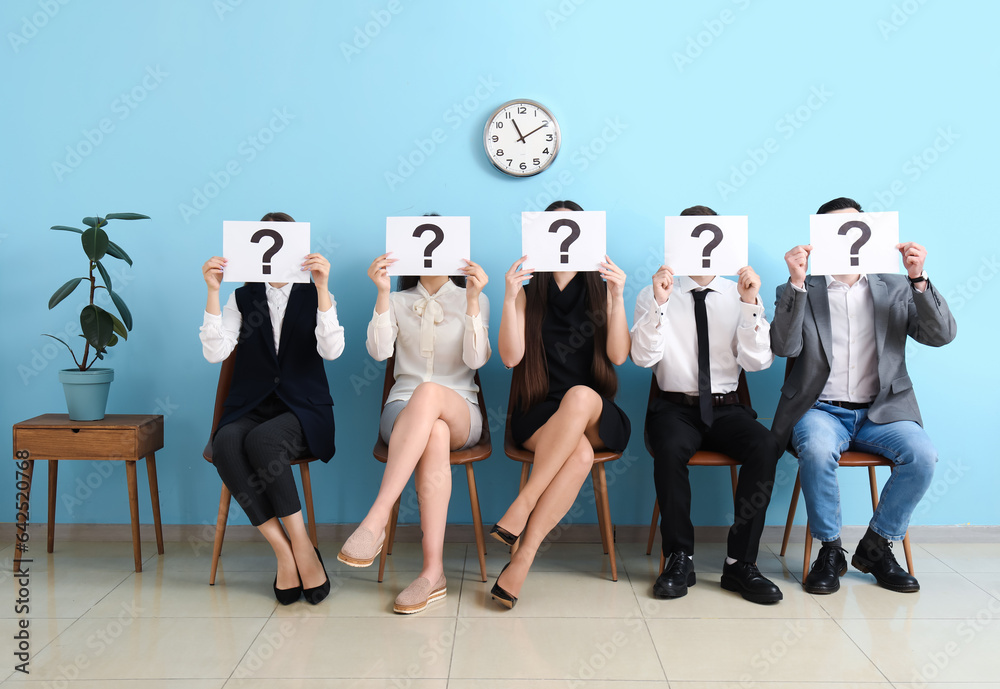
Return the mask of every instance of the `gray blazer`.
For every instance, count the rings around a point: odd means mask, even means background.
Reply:
[[[906,335],[925,345],[941,346],[952,341],[956,334],[956,323],[944,299],[929,282],[923,293],[913,290],[904,274],[869,274],[868,279],[874,305],[879,391],[869,411],[869,418],[877,424],[909,419],[923,425],[905,361]],[[777,287],[776,311],[770,329],[771,347],[775,355],[796,358],[784,383],[771,429],[782,448],[787,446],[794,426],[819,398],[831,372],[832,346],[832,330],[826,280],[824,276],[807,276],[805,294],[786,284]]]

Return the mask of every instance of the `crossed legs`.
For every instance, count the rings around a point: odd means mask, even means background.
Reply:
[[[541,542],[573,505],[581,487],[593,468],[594,448],[603,446],[598,434],[598,426],[603,407],[603,400],[597,392],[586,386],[575,386],[566,392],[555,414],[523,444],[535,454],[532,471],[524,487],[499,522],[506,531],[520,535],[520,544],[498,585],[514,596],[518,596]]]
[[[424,567],[420,575],[435,583],[443,573],[443,552],[444,534],[451,491],[450,450],[461,447],[468,439],[470,424],[469,407],[462,396],[450,388],[434,383],[426,382],[417,386],[409,401],[397,417],[390,437],[388,457],[380,488],[375,501],[360,526],[377,535],[384,530],[393,507],[414,472],[421,518]]]

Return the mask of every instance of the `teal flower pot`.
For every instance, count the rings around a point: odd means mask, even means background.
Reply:
[[[63,386],[70,420],[79,421],[87,421],[100,420],[104,418],[111,383],[114,378],[114,370],[109,368],[92,368],[86,371],[81,371],[77,369],[65,369],[59,371],[59,379]]]

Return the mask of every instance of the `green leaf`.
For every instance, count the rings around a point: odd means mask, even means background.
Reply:
[[[151,219],[147,216],[142,214],[134,213],[111,213],[106,216],[106,219],[134,220],[145,219]]]
[[[52,296],[49,301],[48,308],[51,309],[71,294],[76,288],[81,281],[88,280],[84,277],[80,277],[71,279],[61,286]]]
[[[121,247],[109,240],[106,250],[106,253],[111,256],[118,259],[123,260],[131,267],[133,264],[131,259]]]
[[[87,305],[82,309],[80,319],[81,327],[85,338],[99,353],[103,350],[114,334],[111,314],[95,305]]]
[[[130,312],[122,298],[109,288],[108,291],[115,305],[118,309],[122,320],[127,330],[132,330],[132,317]]]
[[[124,325],[118,318],[111,313],[114,325],[113,329],[115,333],[121,337],[126,340],[128,339],[128,332]]]
[[[112,283],[111,278],[107,271],[99,260],[96,264],[99,271],[104,281],[105,287],[110,291],[112,288]]]
[[[74,232],[79,234],[83,234],[83,230],[76,228],[67,226],[57,225],[58,226],[53,226],[49,229],[56,230],[67,231]]]
[[[81,238],[84,250],[91,261],[97,261],[104,256],[107,251],[109,241],[108,236],[103,229],[91,227],[82,234]]]
[[[83,223],[92,228],[97,228],[102,227],[108,224],[106,219],[98,216],[96,217],[92,217],[88,216],[82,220]]]
[[[107,344],[106,347],[112,347],[116,345],[118,343],[119,339],[117,335],[113,333],[111,338]]]

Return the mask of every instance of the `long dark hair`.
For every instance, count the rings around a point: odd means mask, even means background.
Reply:
[[[525,349],[521,360],[513,370],[512,381],[512,404],[518,404],[522,410],[527,410],[545,399],[549,388],[548,366],[542,336],[542,324],[547,310],[547,297],[553,277],[551,272],[536,272],[525,288]],[[597,271],[583,272],[586,290],[586,314],[593,326],[594,356],[591,366],[591,374],[597,392],[605,397],[613,398],[617,392],[618,382],[616,373],[606,351],[608,329],[607,286]],[[552,202],[545,211],[561,209],[583,211],[582,207],[570,200]]]
[[[419,283],[419,276],[398,276],[396,287],[396,291],[403,291],[414,288]],[[448,276],[453,283],[462,288],[466,288],[466,278],[463,274],[459,276]],[[432,212],[422,214],[426,217],[440,217],[440,213]]]

